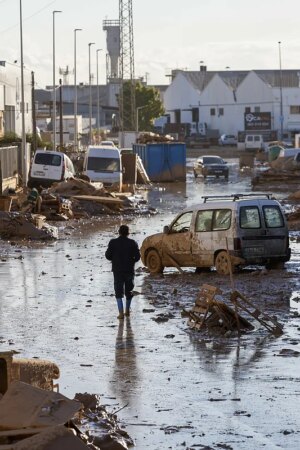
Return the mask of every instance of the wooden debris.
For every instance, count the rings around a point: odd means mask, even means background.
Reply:
[[[240,329],[245,329],[252,330],[253,326],[246,319],[242,317],[235,311],[229,307],[223,302],[215,299],[215,296],[223,293],[219,288],[210,285],[204,284],[200,290],[194,306],[191,311],[184,310],[184,314],[189,318],[188,322],[188,326],[192,329],[199,331],[204,328],[209,329],[217,328],[224,334],[228,331],[232,331]]]
[[[245,296],[238,291],[233,291],[230,297],[231,302],[239,308],[241,309],[251,316],[256,320],[275,336],[279,336],[283,334],[283,329],[282,325],[278,323],[276,318],[273,318],[266,314],[261,312],[258,308],[251,303]]]

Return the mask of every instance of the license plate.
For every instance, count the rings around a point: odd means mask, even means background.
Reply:
[[[38,176],[45,176],[45,172],[41,171],[35,171],[34,173],[33,171],[33,175]]]
[[[262,246],[258,246],[256,247],[246,247],[244,250],[245,254],[250,255],[256,256],[257,255],[259,256],[264,255],[264,247]]]

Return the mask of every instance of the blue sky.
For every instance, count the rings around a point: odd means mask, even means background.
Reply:
[[[229,66],[232,70],[275,69],[279,68],[278,41],[281,41],[282,69],[296,69],[300,67],[300,37],[299,30],[300,0],[252,0],[247,2],[239,0],[133,0],[133,12],[135,55],[135,76],[144,76],[148,73],[148,82],[154,84],[165,84],[169,82],[166,76],[172,68],[183,68],[191,70],[198,70],[201,60],[211,70],[224,70]],[[60,10],[64,11],[56,16],[56,66],[73,70],[74,52],[74,28],[81,28],[84,30],[77,34],[77,82],[88,82],[88,42],[95,42],[92,51],[92,72],[96,75],[96,48],[106,49],[106,36],[102,28],[102,20],[107,19],[118,19],[119,0],[22,0],[23,15],[24,63],[29,70],[33,70],[39,87],[52,84],[52,10]],[[5,60],[12,63],[20,58],[19,17],[19,0],[0,0],[0,60]],[[99,55],[99,66],[100,82],[105,83],[105,59],[103,51]],[[74,76],[70,75],[70,84]]]

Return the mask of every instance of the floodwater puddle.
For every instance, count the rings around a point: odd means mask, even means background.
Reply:
[[[140,245],[145,236],[161,231],[179,210],[191,204],[201,202],[201,196],[250,191],[250,178],[240,174],[233,169],[228,183],[195,181],[189,172],[186,183],[158,186],[147,194],[147,199],[160,213],[155,216],[101,218],[74,231],[51,246],[13,246],[5,243],[1,249],[0,274],[1,279],[0,334],[1,349],[15,349],[23,356],[49,359],[59,366],[61,374],[59,382],[62,393],[72,398],[76,392],[96,393],[109,412],[117,411],[120,422],[135,441],[137,449],[196,448],[269,449],[298,449],[300,405],[298,400],[300,359],[294,356],[299,350],[299,312],[300,284],[299,279],[300,245],[297,240],[292,240],[293,255],[285,270],[264,272],[261,267],[246,268],[234,276],[235,287],[268,314],[275,315],[284,328],[284,335],[275,338],[257,323],[253,331],[238,336],[216,336],[190,330],[186,318],[181,317],[181,309],[191,307],[202,284],[206,283],[221,288],[226,302],[231,291],[230,278],[220,276],[213,270],[196,274],[193,270],[185,269],[182,275],[175,269],[167,269],[163,275],[152,276],[138,263],[134,288],[142,293],[133,299],[132,317],[118,322],[110,265],[104,255],[108,242],[117,232],[119,225],[125,222],[129,224],[132,236]]]

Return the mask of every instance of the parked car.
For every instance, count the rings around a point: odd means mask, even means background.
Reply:
[[[100,145],[102,146],[115,147],[116,147],[115,143],[114,142],[110,140],[105,140],[107,141],[101,141]]]
[[[217,156],[203,156],[198,158],[194,164],[193,171],[196,179],[200,174],[205,178],[208,176],[213,176],[218,177],[222,176],[228,180],[229,173],[229,169],[226,162],[221,157]]]
[[[114,146],[105,145],[99,144],[101,145],[93,145],[89,146],[84,159],[83,166],[83,175],[87,176],[91,182],[102,182],[105,187],[113,187],[118,190],[121,190],[123,177],[122,163],[120,150]]]
[[[230,274],[230,268],[253,264],[261,264],[274,268],[281,268],[285,262],[290,259],[289,232],[284,214],[279,203],[268,194],[237,194],[226,196],[205,196],[202,204],[188,208],[178,214],[169,226],[165,226],[162,233],[154,234],[144,239],[141,248],[141,256],[143,264],[153,273],[161,273],[165,267],[187,267],[208,268],[214,266],[219,274]]]
[[[219,139],[218,141],[219,145],[223,146],[227,145],[231,145],[232,146],[237,145],[237,137],[233,135],[226,134],[222,134]]]
[[[40,149],[35,152],[30,168],[28,183],[27,183],[30,188],[37,187],[48,187],[55,182],[66,180],[75,176],[75,170],[72,162],[68,156],[62,152],[52,151],[48,151]]]
[[[245,136],[245,150],[252,151],[260,151],[264,150],[264,142],[263,135],[257,134],[258,135],[251,134]]]

